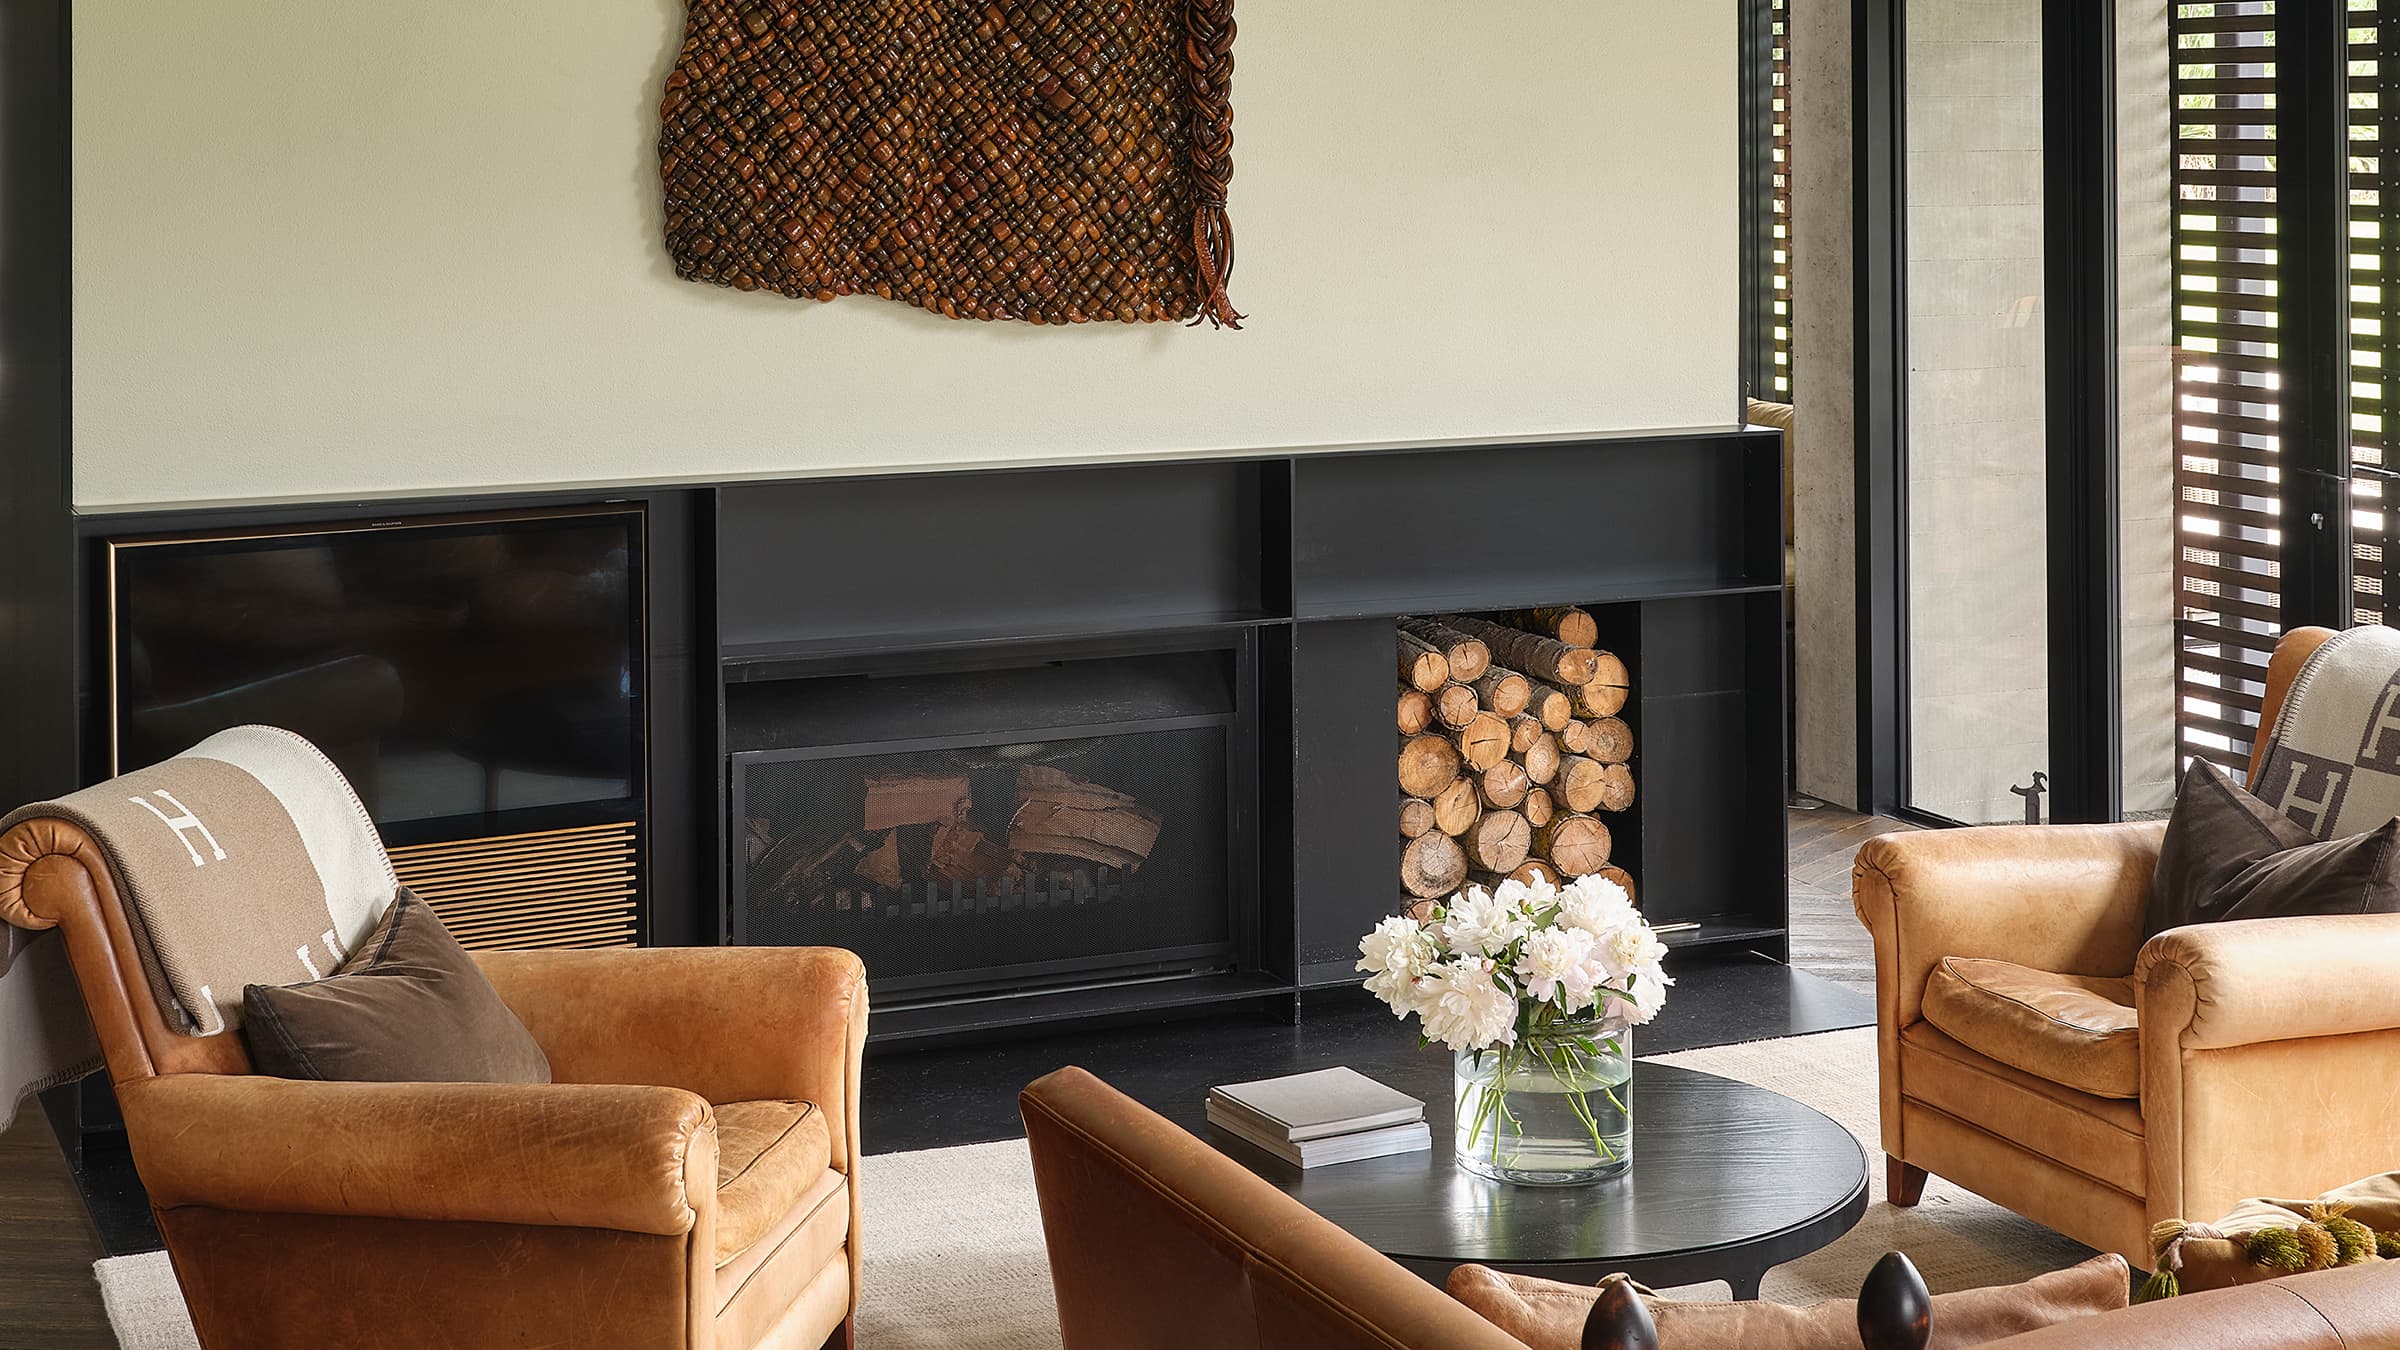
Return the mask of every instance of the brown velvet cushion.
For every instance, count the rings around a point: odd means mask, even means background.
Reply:
[[[2024,1332],[2125,1307],[2129,1299],[2129,1270],[2123,1257],[2105,1253],[2070,1269],[2046,1274],[2021,1284],[1935,1295],[1929,1350],[1961,1350]],[[1765,1302],[1691,1303],[1653,1298],[1646,1300],[1658,1328],[1660,1350],[1861,1350],[1854,1300],[1830,1300],[1801,1308]],[[1534,1350],[1579,1350],[1582,1326],[1599,1294],[1595,1288],[1497,1272],[1476,1264],[1455,1268],[1446,1283],[1450,1294]]]
[[[2092,1095],[2120,1099],[2138,1099],[2141,1079],[2140,1036],[2133,988],[2130,979],[2057,975],[1993,959],[1947,957],[1938,964],[1928,981],[1922,1007],[1925,1020],[1964,1046],[2008,1066]]]
[[[549,1083],[551,1070],[542,1050],[430,908],[404,889],[369,938],[330,977],[289,986],[247,985],[243,991],[244,1033],[257,1072],[282,1078],[360,1081]]]
[[[715,1264],[721,1266],[744,1251],[789,1214],[803,1195],[824,1176],[830,1164],[829,1133],[824,1115],[809,1102],[764,1100],[722,1103],[714,1107],[718,1142],[717,1214]]]
[[[2400,820],[2358,835],[2322,841],[2234,782],[2219,766],[2197,759],[2186,773],[2163,842],[2145,920],[2144,938],[2191,923],[2304,914],[2400,913]]]

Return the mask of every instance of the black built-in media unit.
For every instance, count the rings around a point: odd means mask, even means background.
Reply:
[[[1770,432],[1731,431],[1523,444],[911,474],[82,517],[85,598],[103,596],[110,542],[135,537],[305,530],[461,513],[638,512],[644,522],[641,942],[844,942],[872,955],[878,1041],[902,1042],[1096,1018],[1248,1004],[1292,1010],[1301,991],[1350,982],[1358,935],[1406,902],[1395,881],[1393,629],[1397,615],[1583,605],[1629,668],[1639,799],[1611,828],[1644,907],[1680,947],[1785,952],[1783,591],[1779,441]],[[1122,814],[1104,835],[1009,865],[975,853],[1041,809],[1046,792]],[[89,781],[108,771],[107,618],[87,606],[81,762]]]

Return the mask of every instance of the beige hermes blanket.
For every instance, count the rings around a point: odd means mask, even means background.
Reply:
[[[2295,678],[2275,725],[2266,730],[2267,748],[2250,791],[2322,840],[2377,829],[2400,813],[2400,632],[2377,625],[2348,629],[2321,645]]]
[[[243,986],[250,983],[285,984],[327,975],[375,927],[399,888],[370,817],[338,770],[309,741],[281,729],[253,726],[222,731],[172,759],[49,802],[23,807],[0,820],[0,833],[23,820],[46,817],[68,820],[95,838],[107,861],[158,1005],[189,1035],[215,1035],[239,1024]],[[37,988],[20,991],[3,1006],[39,1008],[39,1023],[48,1027],[81,1005],[63,964],[36,955],[56,940],[35,940],[0,980],[27,969]],[[10,1017],[8,1039],[29,1056],[36,1038]],[[53,1077],[73,1066],[51,1064],[26,1079]]]

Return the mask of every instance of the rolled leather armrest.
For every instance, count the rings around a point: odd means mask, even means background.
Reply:
[[[2275,1041],[2400,1028],[2400,913],[2266,918],[2194,925],[2163,931],[2141,947],[2135,971],[2145,1045],[2174,1045],[2186,1049],[2217,1049]]]
[[[714,1203],[716,1144],[713,1112],[699,1096],[672,1088],[638,1086],[316,1082],[239,1075],[179,1074],[129,1081],[117,1089],[149,1199],[159,1209],[198,1206],[235,1211],[581,1227],[660,1235],[686,1234],[700,1218],[694,1206]]]
[[[751,947],[477,953],[481,968],[549,1057],[559,1082],[640,1082],[677,1086],[717,1103],[752,1100],[803,1100],[815,1103],[827,1118],[835,1167],[847,1173],[855,1153],[857,1096],[867,1018],[866,976],[858,956],[840,949]]]
[[[1885,834],[1862,846],[1853,871],[1854,906],[1875,939],[1879,994],[1895,1027],[1918,1021],[1924,989],[1934,967],[1946,956],[1987,957],[2061,974],[2122,977],[2132,969],[2165,823],[2145,822],[2107,825],[1992,826]]]

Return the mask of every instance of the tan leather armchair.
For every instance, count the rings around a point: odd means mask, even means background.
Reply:
[[[1066,1350],[1528,1350],[1525,1344],[1297,1202],[1204,1142],[1075,1067],[1033,1082],[1021,1096]],[[1989,1350],[2071,1347],[2083,1350],[2341,1350],[2400,1345],[2400,1263],[2382,1262],[2136,1306],[1989,1343]]]
[[[1876,962],[1882,1134],[1893,1201],[1913,1205],[1930,1171],[2077,1239],[2147,1267],[2151,1225],[2170,1218],[2213,1220],[2249,1195],[2313,1195],[2400,1164],[2400,915],[2264,919],[2175,928],[2142,942],[2143,916],[2165,826],[2156,822],[2092,826],[2003,826],[1885,835],[1862,848],[1854,872],[1854,904],[1873,936]],[[2011,966],[2014,1027],[1939,1028],[1964,962]],[[2270,725],[2297,671],[2331,632],[2304,628],[2285,637],[2272,658],[2264,709]]]
[[[868,1006],[863,971],[853,954],[827,949],[674,949],[479,954],[480,965],[550,1058],[552,1085],[302,1082],[255,1076],[239,1036],[190,1037],[169,1029],[151,992],[108,869],[90,837],[60,820],[32,819],[0,836],[0,918],[27,928],[60,927],[121,1104],[132,1152],[203,1345],[213,1347],[582,1345],[690,1350],[848,1346],[858,1293],[859,1080]]]

